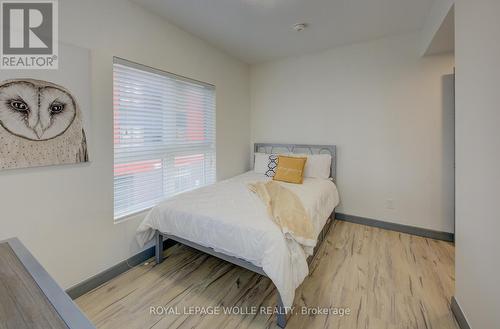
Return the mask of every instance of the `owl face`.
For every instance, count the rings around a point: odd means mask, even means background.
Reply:
[[[72,96],[61,87],[51,83],[37,80],[14,80],[0,85],[0,125],[13,134],[30,140],[39,141],[47,140],[58,136],[65,132],[72,123],[76,115],[76,104]]]

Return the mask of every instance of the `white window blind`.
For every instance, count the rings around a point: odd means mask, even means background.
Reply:
[[[114,140],[114,220],[152,207],[162,200],[183,192],[215,182],[215,90],[214,86],[174,75],[138,64],[115,58],[113,74]]]

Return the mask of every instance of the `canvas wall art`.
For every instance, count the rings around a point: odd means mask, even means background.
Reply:
[[[89,161],[88,139],[88,122],[90,98],[90,55],[88,50],[73,46],[61,45],[60,52],[60,62],[58,70],[35,70],[3,71],[0,80],[0,170],[55,165],[82,163]]]

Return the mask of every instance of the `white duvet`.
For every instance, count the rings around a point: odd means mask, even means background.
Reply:
[[[285,307],[292,307],[295,291],[308,274],[307,257],[312,250],[303,250],[299,244],[285,238],[279,228],[270,218],[262,201],[253,193],[248,190],[247,184],[251,182],[264,181],[271,179],[261,174],[253,171],[195,190],[181,194],[162,202],[151,210],[138,228],[137,238],[141,246],[153,239],[155,230],[191,241],[219,252],[246,260],[257,266],[262,268],[278,289]],[[339,202],[339,196],[335,185],[331,180],[315,178],[305,178],[303,184],[281,183],[299,196],[311,219],[318,235],[332,212]]]

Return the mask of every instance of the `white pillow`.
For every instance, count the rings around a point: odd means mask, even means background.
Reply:
[[[277,165],[277,159],[278,155],[277,154],[255,153],[254,156],[254,170],[256,173],[260,173],[264,174],[269,177],[273,177],[275,173]]]
[[[261,173],[263,174],[267,171],[269,159],[268,154],[262,153],[255,153],[254,156],[254,171],[257,173]]]
[[[331,164],[332,159],[330,154],[290,154],[291,156],[304,157],[308,157],[305,166],[304,173],[304,177],[315,178],[319,178],[326,179],[330,178],[330,174]]]

